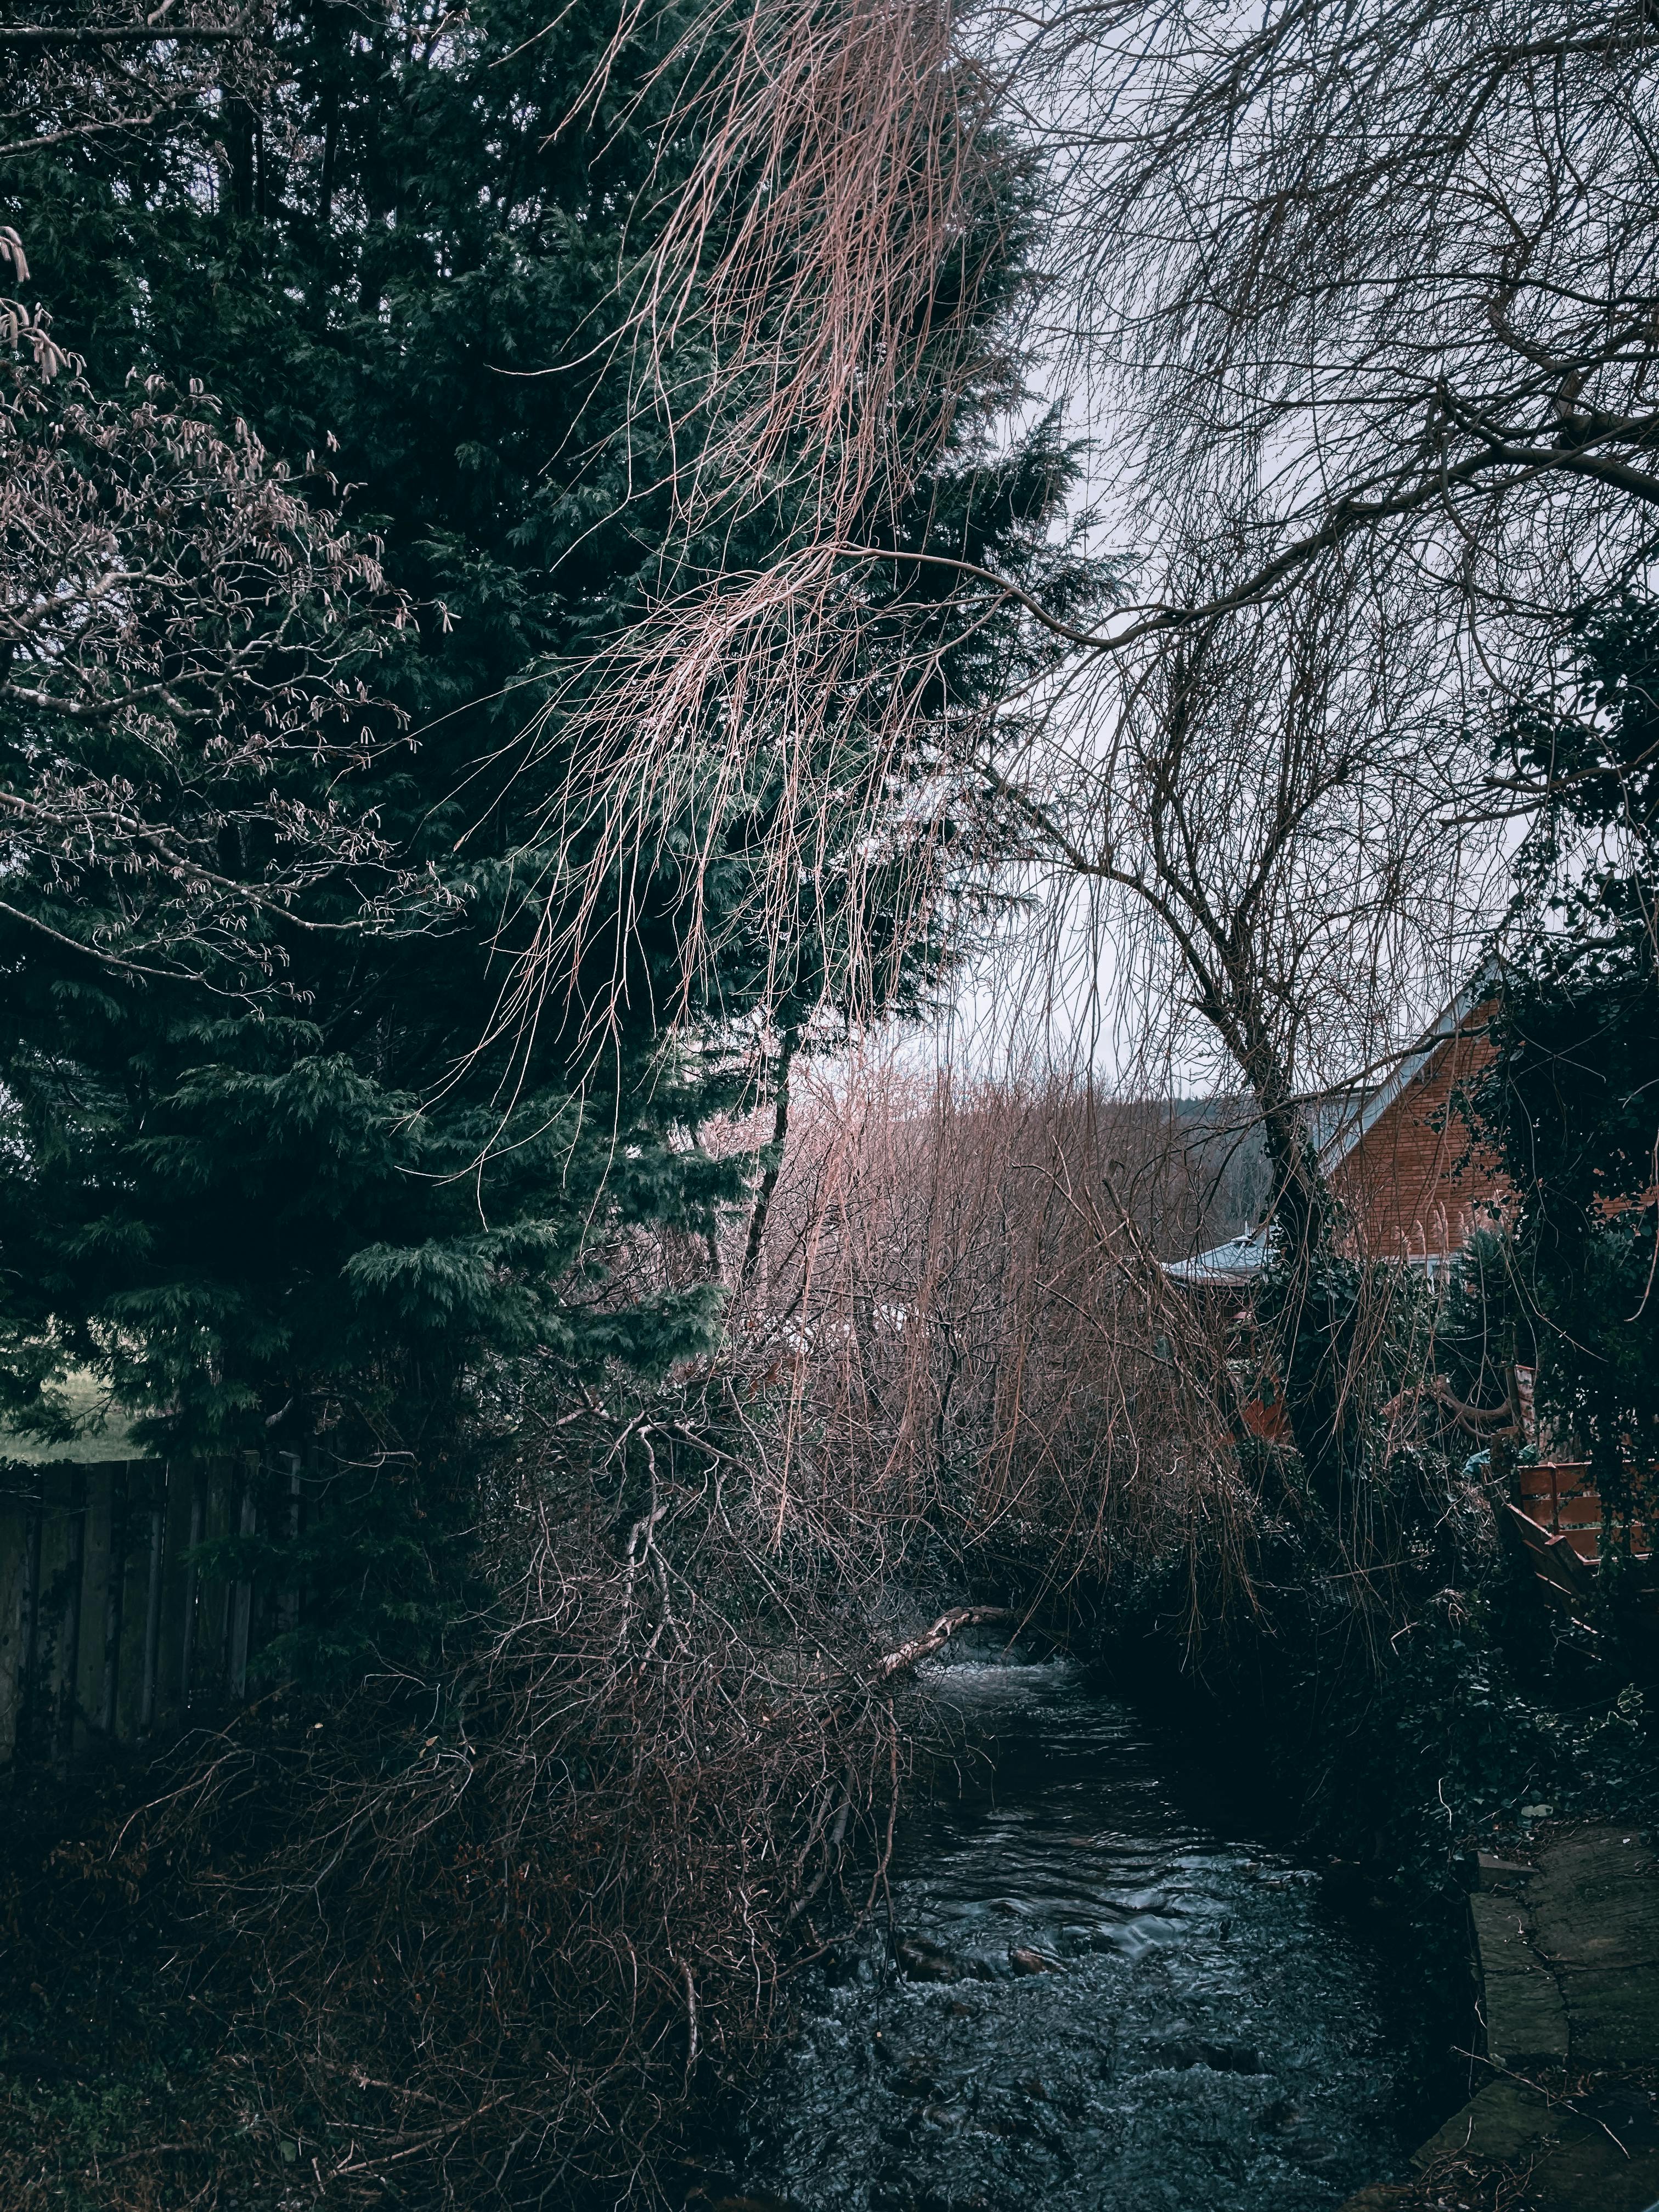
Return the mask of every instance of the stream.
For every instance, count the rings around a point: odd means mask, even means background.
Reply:
[[[1389,2024],[1380,1944],[1333,1908],[1315,1871],[1265,1843],[1213,1783],[1182,1770],[1145,1721],[1073,1663],[1006,1664],[960,1660],[936,1668],[931,1683],[963,1749],[901,1822],[890,1884],[891,1920],[880,1911],[796,1987],[797,2027],[748,2112],[736,2158],[740,2203],[785,2203],[803,2212],[1309,2212],[1403,2170],[1406,2151],[1425,2133]]]

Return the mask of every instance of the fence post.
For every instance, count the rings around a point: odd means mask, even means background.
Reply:
[[[68,1528],[68,1553],[64,1569],[65,1591],[59,1642],[60,1680],[55,1752],[59,1763],[66,1763],[73,1751],[79,1656],[87,1503],[85,1468],[77,1464],[70,1468],[70,1514]]]
[[[116,1726],[120,1647],[124,1621],[125,1572],[128,1529],[129,1480],[125,1463],[111,1469],[110,1530],[104,1621],[104,1647],[98,1725],[105,1738],[113,1740]]]
[[[155,1715],[167,1516],[170,1487],[168,1464],[163,1463],[153,1478],[149,1573],[140,1707],[138,1726],[141,1737],[152,1730]]]
[[[180,1714],[187,1714],[192,1699],[199,1574],[192,1554],[203,1540],[204,1473],[198,1467],[192,1466],[189,1547],[191,1556],[187,1559],[185,1588],[185,1612],[180,1662]]]

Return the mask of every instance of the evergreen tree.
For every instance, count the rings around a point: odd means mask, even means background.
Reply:
[[[1508,780],[1538,808],[1517,860],[1511,954],[1493,1034],[1498,1053],[1475,1100],[1481,1130],[1498,1152],[1514,1197],[1513,1263],[1526,1331],[1537,1340],[1539,1412],[1555,1432],[1589,1449],[1603,1501],[1619,1518],[1659,1504],[1659,1278],[1656,1278],[1656,1146],[1659,1144],[1659,975],[1655,934],[1659,895],[1659,605],[1629,592],[1589,610],[1576,627],[1571,665],[1559,687],[1524,702],[1508,720],[1498,754]]]
[[[491,1007],[571,858],[544,835],[562,772],[557,742],[520,743],[573,662],[631,621],[655,584],[668,532],[669,425],[640,416],[617,347],[643,192],[672,184],[671,15],[641,23],[611,57],[605,94],[570,117],[617,29],[605,9],[485,0],[464,19],[435,6],[296,0],[276,15],[269,71],[168,108],[157,123],[16,155],[0,169],[0,210],[26,236],[41,291],[95,391],[144,374],[203,383],[297,469],[321,465],[414,617],[380,641],[372,688],[409,735],[333,796],[394,858],[407,894],[395,928],[365,927],[363,872],[346,860],[258,911],[259,957],[283,992],[250,1001],[242,969],[209,962],[196,981],[133,972],[0,915],[7,1142],[0,1181],[7,1389],[23,1413],[51,1420],[53,1376],[90,1365],[158,1446],[204,1453],[328,1437],[360,1492],[301,1559],[314,1657],[349,1668],[367,1644],[420,1644],[442,1590],[430,1538],[471,1514],[458,1437],[479,1391],[532,1357],[580,1382],[651,1375],[712,1341],[722,1292],[710,1279],[624,1296],[605,1263],[644,1224],[703,1243],[744,1188],[743,1163],[712,1161],[693,1140],[699,1125],[744,1092],[745,1026],[776,1010],[786,1034],[847,993],[833,868],[781,949],[752,920],[752,858],[782,786],[725,793],[714,868],[684,823],[648,823],[636,920],[554,977],[529,1051],[517,1033],[487,1041]],[[1020,277],[1023,187],[1011,170],[1006,205],[985,211],[1004,272],[983,296],[985,389],[960,409],[957,449],[895,533],[1064,594],[1078,574],[1044,543],[1068,470],[1050,429],[999,461],[975,442],[1008,383],[994,325]],[[902,667],[919,636],[945,643],[927,680],[983,706],[1034,651],[1011,613],[960,628],[952,572],[894,566],[884,637]],[[660,1009],[676,1003],[686,908],[694,898],[714,911],[720,958],[678,1046],[664,1040]],[[782,501],[678,554],[693,569],[756,565],[793,520]],[[914,1005],[939,949],[902,931],[896,885],[885,999]],[[582,1026],[623,955],[622,1017],[596,1058]],[[224,866],[257,886],[270,862],[256,842],[234,841]],[[850,781],[865,772],[855,725],[823,733]],[[27,778],[31,734],[9,731],[15,787]],[[52,896],[38,871],[15,887],[20,910]],[[695,408],[672,428],[681,457],[699,434]],[[690,314],[682,343],[693,388],[700,331]]]

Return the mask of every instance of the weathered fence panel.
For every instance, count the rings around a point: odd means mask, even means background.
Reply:
[[[169,1734],[244,1700],[258,1650],[298,1620],[302,1593],[216,1577],[197,1557],[203,1544],[234,1533],[293,1538],[320,1509],[326,1489],[318,1462],[285,1453],[205,1462],[132,1459],[88,1463],[60,1461],[0,1468],[0,1766],[27,1760],[63,1765],[102,1743],[136,1742]]]

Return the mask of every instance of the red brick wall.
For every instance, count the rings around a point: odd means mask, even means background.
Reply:
[[[1422,1072],[1386,1109],[1332,1173],[1333,1188],[1352,1212],[1361,1247],[1373,1258],[1440,1257],[1462,1249],[1478,1227],[1493,1225],[1503,1193],[1497,1163],[1489,1153],[1473,1146],[1466,1122],[1451,1103],[1453,1091],[1466,1085],[1492,1056],[1485,1036],[1469,1034],[1483,1026],[1490,1010],[1482,1006],[1469,1016],[1464,1030],[1442,1043]]]

